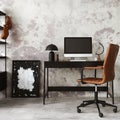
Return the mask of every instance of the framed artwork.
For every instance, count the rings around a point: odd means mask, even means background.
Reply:
[[[40,61],[38,60],[13,60],[12,65],[12,97],[39,97],[40,80]]]

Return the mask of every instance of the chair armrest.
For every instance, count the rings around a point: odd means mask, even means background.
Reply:
[[[88,70],[92,70],[99,69],[103,69],[103,66],[97,66],[95,67],[84,67],[84,71],[85,69]]]
[[[79,83],[86,84],[82,79],[77,79],[76,82]]]
[[[78,79],[77,82],[80,83],[80,82],[84,84],[86,84],[83,80],[83,71],[86,70],[102,70],[103,68],[103,66],[98,66],[94,67],[85,67],[81,69],[81,79]]]

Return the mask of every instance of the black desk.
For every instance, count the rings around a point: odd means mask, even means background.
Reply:
[[[43,85],[44,83],[43,92],[43,104],[45,104],[45,98],[49,91],[94,91],[94,87],[90,86],[49,86],[49,68],[82,68],[86,66],[94,66],[103,65],[103,61],[82,61],[78,62],[74,61],[76,62],[65,61],[53,62],[45,61],[44,64],[44,81]],[[106,86],[100,86],[102,87],[98,87],[98,91],[106,91],[108,90]]]

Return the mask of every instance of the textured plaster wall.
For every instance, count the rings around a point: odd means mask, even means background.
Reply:
[[[41,60],[42,63],[41,68],[41,87],[40,91],[42,94],[43,86],[42,88],[43,80],[43,61],[48,59],[48,54],[45,50],[46,45],[53,43],[57,45],[59,50],[59,54],[60,60],[66,60],[63,56],[64,36],[93,36],[93,52],[95,53],[98,41],[102,42],[106,49],[109,43],[116,43],[120,45],[120,13],[119,15],[120,7],[120,0],[0,0],[0,10],[5,12],[11,17],[13,24],[10,34],[7,40],[8,41],[7,50],[7,54],[9,58],[7,61],[7,70],[9,71],[8,78],[8,85],[7,90],[9,97],[11,93],[11,82],[12,64],[12,60],[25,60],[29,59],[34,60]],[[76,80],[80,75],[78,69],[59,69],[53,70],[52,68],[50,75],[50,80],[51,78],[50,84],[55,85],[77,85]],[[116,68],[115,88],[115,95],[120,97],[119,85],[120,87],[120,73],[119,75],[120,67],[120,52],[117,59]],[[63,93],[53,93],[57,96],[62,95],[74,95],[89,94],[87,93],[70,93],[67,92]],[[4,97],[4,93],[0,93],[0,98]],[[104,53],[101,57],[104,58]]]

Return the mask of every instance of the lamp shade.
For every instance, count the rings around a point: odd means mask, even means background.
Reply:
[[[46,48],[46,50],[55,51],[56,50],[57,52],[58,49],[56,45],[52,44],[48,45]]]
[[[104,50],[104,47],[102,43],[101,42],[97,43],[99,44],[97,51],[96,50],[96,55],[100,55],[103,54]]]

